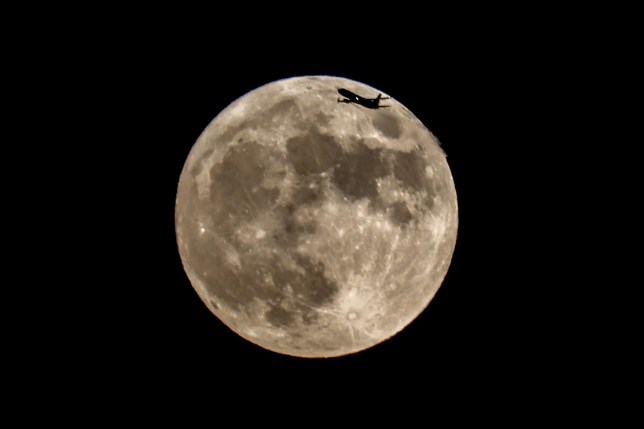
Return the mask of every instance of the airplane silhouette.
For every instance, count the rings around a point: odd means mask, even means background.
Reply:
[[[380,94],[375,98],[365,98],[358,95],[348,90],[343,88],[339,88],[338,92],[346,98],[338,98],[338,103],[355,103],[370,109],[375,109],[387,107],[391,107],[388,105],[380,105],[380,100],[390,99],[390,97],[382,97],[382,94]]]

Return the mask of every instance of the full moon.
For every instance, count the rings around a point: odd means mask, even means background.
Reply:
[[[238,335],[268,350],[298,357],[333,357],[359,352],[390,338],[412,322],[430,303],[446,275],[456,242],[458,220],[456,190],[445,155],[433,134],[405,107],[390,96],[360,82],[332,76],[304,76],[273,82],[247,93],[222,111],[204,130],[190,152],[179,179],[175,215],[177,243],[183,266],[194,289],[211,312]],[[341,87],[367,99],[383,95],[379,108],[369,108],[356,103],[339,102]]]

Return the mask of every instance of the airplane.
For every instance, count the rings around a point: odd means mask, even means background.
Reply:
[[[382,97],[382,94],[380,94],[375,98],[370,99],[362,97],[348,90],[343,88],[339,88],[338,92],[346,98],[338,98],[338,103],[354,103],[370,109],[375,109],[387,107],[391,107],[388,105],[380,105],[380,100],[390,99],[390,97]]]

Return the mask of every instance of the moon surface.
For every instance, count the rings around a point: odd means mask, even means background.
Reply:
[[[374,98],[382,91],[352,80],[328,76],[304,76],[272,82],[246,94],[222,111],[204,130],[188,156],[179,180],[175,216],[177,242],[183,266],[196,292],[211,312],[241,337],[273,352],[302,357],[333,357],[361,351],[379,343],[401,331],[428,306],[446,275],[455,245],[458,221],[456,192],[447,160],[434,135],[408,110],[393,98],[380,102],[387,108],[369,109],[356,104],[338,103],[338,88],[345,88],[363,97]]]

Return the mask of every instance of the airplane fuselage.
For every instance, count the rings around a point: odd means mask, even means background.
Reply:
[[[364,107],[372,109],[377,109],[383,107],[389,107],[380,105],[380,100],[388,99],[388,97],[383,98],[380,94],[378,97],[370,99],[362,97],[348,90],[343,88],[339,88],[337,92],[346,98],[342,99],[338,99],[338,102],[353,103],[358,104]]]

